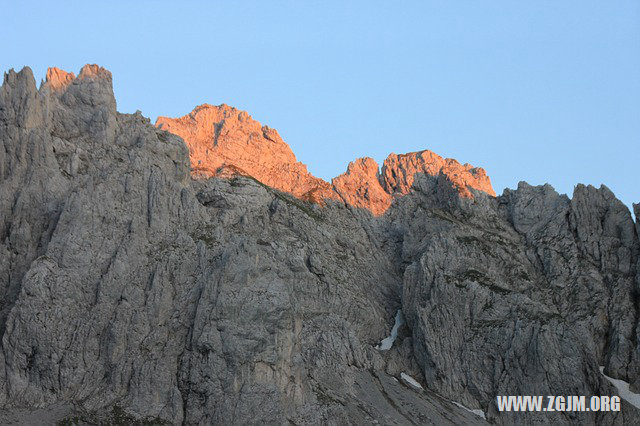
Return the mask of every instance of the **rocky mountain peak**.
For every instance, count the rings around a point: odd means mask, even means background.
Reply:
[[[346,203],[355,207],[368,209],[375,215],[381,215],[388,209],[392,201],[392,196],[381,186],[379,178],[380,178],[379,167],[377,163],[373,158],[365,157],[356,160],[350,163],[345,173],[333,179],[332,183],[335,190]]]
[[[112,76],[110,72],[104,68],[94,64],[88,64],[83,66],[77,77],[73,72],[68,72],[56,67],[51,67],[47,69],[45,81],[45,86],[55,91],[65,90],[67,88],[76,80],[79,85],[84,80],[96,81],[105,85],[109,91],[113,92],[112,85]]]
[[[111,72],[104,68],[95,64],[87,64],[82,67],[78,76],[79,79],[91,78],[107,80],[108,82],[112,82],[112,76]]]
[[[63,139],[70,138],[82,138],[90,134],[98,134],[110,141],[114,140],[117,123],[117,107],[113,90],[112,77],[111,73],[104,68],[94,64],[88,64],[82,67],[77,77],[73,72],[67,72],[58,68],[48,68],[46,78],[39,90],[39,94],[42,98],[47,99],[47,106],[44,110],[49,114],[54,114],[50,118],[55,136]],[[66,123],[62,127],[60,123]]]
[[[46,81],[53,90],[58,90],[66,88],[72,81],[76,78],[74,72],[67,72],[56,67],[51,67],[47,69],[46,77]]]
[[[13,68],[6,72],[4,74],[2,89],[4,95],[7,96],[9,92],[15,93],[16,89],[22,86],[26,86],[30,87],[34,92],[36,89],[35,80],[32,71],[30,67],[25,67],[17,73]]]
[[[327,182],[310,174],[304,164],[298,161],[290,148],[282,139],[276,130],[262,125],[245,112],[224,104],[217,106],[204,104],[197,107],[189,114],[179,118],[159,117],[155,125],[183,138],[188,147],[194,176],[206,178],[214,176],[223,177],[232,177],[238,175],[250,176],[269,186],[291,194],[302,199],[320,202],[327,198],[336,198],[332,195],[330,186]]]
[[[310,174],[303,163],[298,162],[290,147],[284,142],[276,130],[262,125],[245,112],[224,104],[217,106],[204,104],[197,107],[188,115],[178,118],[159,117],[155,126],[182,137],[189,148],[194,177],[199,178],[217,177],[250,176],[265,184],[303,199],[320,203],[330,200],[340,200],[352,206],[369,210],[375,215],[381,215],[390,207],[392,199],[409,194],[417,173],[433,176],[444,174],[462,197],[472,198],[471,188],[496,196],[485,170],[467,164],[463,165],[452,159],[445,159],[430,151],[423,151],[398,155],[393,153],[385,160],[381,172],[378,164],[372,158],[364,157],[350,163],[345,173],[333,179],[331,184]]]
[[[457,160],[448,158],[446,159],[428,150],[403,154],[390,154],[384,162],[382,169],[382,184],[387,192],[396,195],[405,195],[409,193],[413,184],[416,174],[421,173],[434,176],[442,173],[449,179],[462,197],[472,198],[471,188],[485,192],[493,196],[496,194],[484,169],[467,164],[462,165]]]

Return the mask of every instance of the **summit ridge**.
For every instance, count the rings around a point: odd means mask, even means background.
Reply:
[[[490,180],[484,169],[467,164],[463,165],[453,159],[446,159],[428,150],[403,154],[390,154],[381,167],[372,158],[364,157],[351,162],[345,172],[329,183],[311,174],[305,165],[297,160],[290,147],[282,139],[276,130],[262,125],[245,112],[224,104],[217,106],[202,104],[190,113],[180,118],[158,117],[156,126],[182,138],[188,145],[194,178],[227,177],[238,175],[250,176],[269,186],[291,194],[301,199],[323,204],[328,201],[341,201],[354,207],[367,209],[375,215],[383,215],[394,199],[408,194],[411,190],[416,175],[420,173],[432,176],[444,175],[461,197],[473,198],[472,190],[479,190],[495,196]]]

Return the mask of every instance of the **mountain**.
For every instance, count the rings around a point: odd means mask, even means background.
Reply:
[[[445,159],[429,151],[416,152],[401,155],[391,154],[384,162],[381,172],[377,163],[372,158],[362,158],[350,163],[346,172],[333,180],[331,185],[323,180],[310,174],[305,165],[297,161],[295,155],[275,130],[261,124],[251,118],[248,113],[226,105],[214,106],[206,104],[197,107],[188,115],[178,118],[159,117],[155,126],[183,138],[188,147],[194,178],[249,176],[268,186],[293,195],[302,200],[323,204],[328,200],[337,200],[355,207],[368,209],[375,215],[384,214],[394,198],[406,195],[410,192],[416,174],[421,173],[433,176],[444,174],[463,197],[473,198],[471,189],[481,190],[495,196],[489,178],[484,170],[467,164],[463,165],[452,159]]]
[[[297,161],[289,146],[282,140],[277,131],[261,124],[251,118],[248,113],[223,104],[218,107],[204,104],[194,109],[189,115],[176,119],[159,117],[155,125],[181,137],[187,145],[194,176],[204,178],[215,177],[252,176],[264,184],[292,194],[300,199],[319,201],[333,196],[330,186],[327,182],[311,175],[304,164]]]
[[[495,197],[485,171],[425,152],[389,156],[380,169],[372,159],[358,159],[330,184],[310,175],[275,131],[228,106],[202,106],[180,119],[160,118],[156,127],[140,114],[118,114],[109,71],[89,64],[77,76],[53,68],[38,90],[30,68],[6,73],[0,94],[0,364],[0,422],[44,423],[253,424],[485,424],[637,424],[640,411],[624,400],[620,412],[498,412],[497,395],[615,395],[618,391],[604,375],[630,383],[631,392],[640,392],[639,224],[608,188],[577,185],[571,199],[547,185],[535,187],[524,183]]]

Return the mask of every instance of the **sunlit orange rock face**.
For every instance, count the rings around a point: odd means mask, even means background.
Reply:
[[[306,166],[298,161],[288,145],[282,140],[277,131],[254,120],[245,112],[226,105],[214,106],[205,104],[197,107],[188,115],[178,118],[159,117],[155,125],[181,137],[189,148],[193,178],[223,177],[228,178],[238,175],[250,176],[264,184],[293,195],[303,200],[321,203],[331,200],[341,201],[352,206],[369,210],[375,215],[382,215],[390,206],[394,198],[409,194],[417,173],[422,173],[434,176],[444,174],[462,197],[473,198],[471,187],[495,196],[489,177],[483,169],[460,163],[452,159],[445,159],[430,151],[424,151],[398,155],[392,153],[384,162],[381,171],[375,159],[364,157],[350,163],[345,173],[333,179],[331,184],[310,174]]]
[[[457,189],[460,195],[467,198],[472,198],[472,194],[469,188],[480,190],[494,196],[496,195],[492,187],[490,180],[484,169],[465,164],[463,165],[454,159],[445,159],[429,150],[398,155],[391,153],[383,163],[381,175],[382,184],[386,191],[395,196],[409,194],[416,174],[420,173],[435,176],[441,173],[445,175]]]
[[[381,215],[389,208],[393,199],[408,194],[411,190],[416,175],[420,173],[433,176],[444,174],[462,197],[473,198],[470,188],[474,188],[495,196],[490,180],[483,168],[475,168],[468,164],[463,165],[453,159],[445,159],[429,150],[400,155],[390,154],[384,162],[381,172],[377,163],[371,158],[365,157],[350,163],[345,173],[333,179],[332,183],[335,190],[345,202],[359,208],[366,208],[376,215]]]
[[[75,74],[72,72],[67,72],[56,67],[51,67],[47,69],[45,81],[50,88],[56,91],[63,90],[73,83],[76,78]],[[104,78],[110,82],[112,78],[111,73],[106,69],[94,64],[88,64],[83,66],[77,78],[79,79],[92,78]]]
[[[54,90],[59,90],[69,85],[75,78],[74,72],[67,72],[56,67],[52,67],[48,69],[46,75],[46,81],[50,86]]]
[[[359,208],[364,208],[369,210],[377,216],[383,213],[390,207],[392,200],[392,196],[384,189],[380,183],[379,167],[376,161],[371,158],[365,157],[356,160],[350,163],[345,173],[333,179],[332,182],[334,189],[346,203]]]
[[[310,174],[304,164],[298,161],[288,145],[283,141],[277,131],[261,124],[253,119],[248,113],[226,105],[214,106],[205,104],[195,108],[190,114],[176,119],[165,117],[159,117],[155,125],[181,137],[188,146],[194,177],[231,177],[238,175],[250,176],[267,185],[308,201],[321,202],[326,199],[336,198],[329,183]]]

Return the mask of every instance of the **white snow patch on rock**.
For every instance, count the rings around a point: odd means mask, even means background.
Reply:
[[[640,394],[630,391],[629,387],[629,383],[619,379],[615,379],[608,376],[604,373],[604,366],[600,366],[599,369],[602,375],[616,387],[621,398],[627,401],[627,402],[640,409]]]
[[[486,417],[484,412],[480,409],[470,409],[467,407],[457,402],[453,401],[450,401],[454,404],[486,420]]]
[[[423,389],[423,388],[415,379],[403,372],[402,374],[401,372],[401,378],[407,383],[417,389]]]
[[[401,310],[398,310],[395,317],[395,322],[393,327],[391,331],[391,335],[382,340],[375,348],[379,350],[389,350],[392,346],[396,339],[398,334],[398,331],[401,325],[404,324],[404,318]]]

